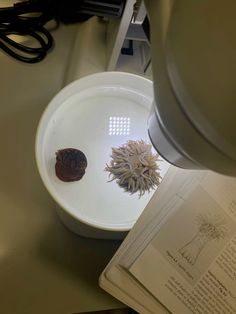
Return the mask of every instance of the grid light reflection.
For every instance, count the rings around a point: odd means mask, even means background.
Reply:
[[[130,117],[122,117],[112,116],[114,117],[109,117],[109,134],[110,136],[115,135],[129,135],[130,133],[130,127],[131,121]]]

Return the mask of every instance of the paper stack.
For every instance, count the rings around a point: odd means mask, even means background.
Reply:
[[[236,179],[205,171],[183,170],[171,167],[149,203],[113,258],[100,277],[100,286],[115,297],[134,309],[139,313],[173,313],[177,314],[200,313],[210,314],[215,313],[223,314],[236,313]]]

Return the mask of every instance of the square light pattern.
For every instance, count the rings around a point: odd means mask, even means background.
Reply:
[[[131,121],[130,117],[120,117],[114,116],[109,118],[109,134],[110,136],[117,135],[129,135],[130,133],[130,129]]]

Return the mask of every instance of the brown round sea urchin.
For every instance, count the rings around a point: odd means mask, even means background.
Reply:
[[[71,182],[80,180],[84,176],[86,167],[87,167],[87,161],[86,157],[83,152],[77,149],[71,148],[67,148],[59,150],[56,153],[56,159],[55,170],[57,177],[61,180],[65,182]]]
[[[140,198],[146,191],[150,192],[151,189],[153,189],[159,185],[161,178],[159,168],[157,164],[158,159],[158,155],[152,153],[152,145],[142,140],[138,141],[129,140],[127,143],[117,148],[112,148],[112,152],[110,165],[106,166],[105,170],[109,172],[112,177],[111,181],[116,180],[119,186],[123,188],[126,192],[130,192],[132,194],[139,192]]]

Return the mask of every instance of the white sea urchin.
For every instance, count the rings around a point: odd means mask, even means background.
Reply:
[[[116,180],[117,184],[121,187],[126,191],[132,194],[139,192],[140,198],[146,191],[150,192],[151,189],[155,189],[159,184],[161,179],[160,172],[159,168],[157,164],[158,158],[158,154],[152,154],[152,145],[142,140],[138,141],[130,140],[127,143],[117,148],[112,148],[112,152],[110,165],[106,165],[105,170],[109,172],[112,177],[111,181]]]

